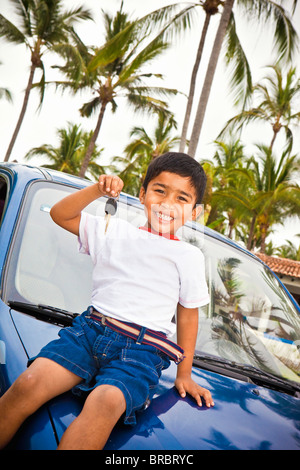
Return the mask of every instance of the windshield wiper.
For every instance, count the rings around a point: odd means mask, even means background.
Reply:
[[[193,364],[202,368],[218,373],[229,376],[235,378],[239,380],[245,380],[245,373],[239,372],[236,370],[234,362],[226,359],[215,356],[196,353],[194,356]],[[247,382],[252,382],[249,377]]]
[[[53,323],[65,326],[71,325],[73,320],[78,314],[54,307],[48,305],[40,304],[33,304],[15,301],[9,301],[8,305],[12,308],[22,312],[33,316],[36,318]]]
[[[235,366],[239,370],[244,372],[248,375],[253,379],[257,379],[257,382],[261,380],[263,384],[272,386],[273,385],[277,386],[277,390],[281,390],[287,392],[285,393],[290,393],[299,398],[300,398],[300,385],[299,383],[282,378],[270,372],[263,370],[251,365],[235,364]]]
[[[263,370],[251,365],[247,365],[214,356],[197,353],[194,357],[194,364],[207,369],[226,375],[226,373],[232,377],[245,380],[245,376],[247,381],[281,391],[285,393],[288,393],[296,397],[300,397],[300,384],[277,376],[267,371]]]

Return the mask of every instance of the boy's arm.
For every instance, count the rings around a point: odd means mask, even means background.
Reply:
[[[51,208],[50,214],[55,223],[59,225],[63,228],[78,236],[79,234],[79,227],[81,216],[81,211],[92,202],[100,197],[105,195],[113,197],[117,197],[122,189],[123,187],[123,182],[119,177],[115,176],[101,175],[98,182],[79,191],[74,192],[57,203]]]
[[[187,392],[194,398],[200,407],[202,404],[201,397],[203,397],[207,407],[214,406],[214,403],[210,392],[206,389],[200,386],[191,379],[191,374],[194,352],[196,342],[198,326],[198,308],[188,309],[179,304],[178,303],[177,314],[177,342],[184,350],[185,359],[178,365],[177,374],[175,385],[180,395],[185,398]]]

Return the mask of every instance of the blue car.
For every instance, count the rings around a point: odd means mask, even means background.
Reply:
[[[210,304],[199,310],[199,327],[193,371],[193,379],[212,392],[215,408],[198,407],[191,397],[181,398],[174,386],[176,367],[175,363],[163,373],[158,390],[150,406],[139,415],[137,426],[132,428],[118,422],[106,445],[107,450],[130,450],[181,451],[203,449],[300,449],[300,308],[274,274],[255,256],[225,237],[194,222],[183,227],[178,236],[200,248],[205,255],[207,280],[211,297]],[[0,167],[0,394],[4,393],[27,366],[28,358],[36,355],[45,344],[57,337],[59,329],[71,324],[74,317],[84,311],[90,302],[92,265],[89,257],[78,254],[76,237],[54,224],[49,214],[52,205],[69,193],[91,184],[88,180],[45,169],[4,162]],[[55,449],[65,430],[79,413],[83,405],[82,399],[69,392],[50,401],[27,420],[9,445],[9,449]],[[115,217],[124,217],[137,227],[145,223],[144,211],[138,200],[125,194],[121,194]],[[85,209],[94,214],[104,215],[106,198],[100,198]]]

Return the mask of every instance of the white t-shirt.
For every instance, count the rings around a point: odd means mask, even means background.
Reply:
[[[94,265],[91,303],[96,310],[108,316],[123,321],[132,322],[157,331],[161,331],[169,335],[175,332],[176,327],[172,321],[178,302],[184,307],[193,308],[205,305],[210,301],[205,277],[204,256],[199,249],[186,242],[167,238],[150,232],[142,227],[138,229],[125,220],[118,218],[111,218],[105,235],[105,218],[82,212],[79,233],[79,252],[90,255]]]

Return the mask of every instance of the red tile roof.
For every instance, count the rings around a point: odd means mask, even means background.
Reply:
[[[286,275],[291,276],[296,278],[300,278],[300,261],[297,261],[289,259],[269,256],[261,253],[255,253],[256,256],[260,258],[263,262],[269,266],[271,270],[278,274]]]

